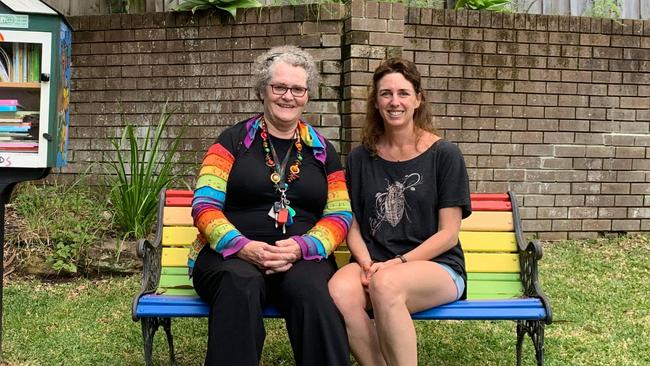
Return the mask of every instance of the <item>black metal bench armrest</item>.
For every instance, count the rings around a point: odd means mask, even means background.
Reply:
[[[136,314],[136,308],[140,297],[147,294],[155,292],[159,284],[161,274],[162,244],[162,221],[165,203],[165,197],[166,189],[162,189],[159,195],[159,207],[157,229],[155,242],[153,243],[146,239],[141,239],[137,241],[136,252],[139,258],[143,259],[143,274],[141,284],[141,292],[135,296],[132,305],[132,320],[138,321]]]
[[[161,263],[162,249],[160,245],[153,245],[148,239],[140,239],[137,244],[137,253],[139,257],[143,259],[143,273],[141,283],[141,292],[134,297],[132,309],[132,317],[135,322],[139,319],[135,316],[136,309],[139,298],[144,295],[155,292],[158,286],[161,274]]]
[[[511,201],[513,217],[513,221],[516,239],[518,246],[521,274],[521,279],[524,290],[525,297],[535,297],[541,300],[547,313],[547,317],[544,321],[549,325],[552,321],[552,314],[549,300],[544,293],[539,282],[538,269],[538,261],[542,259],[543,253],[542,246],[538,240],[533,240],[526,243],[523,239],[523,232],[516,197],[513,192],[508,192]]]
[[[524,289],[524,295],[528,297],[535,297],[541,300],[545,308],[547,315],[545,322],[549,325],[552,321],[552,314],[549,301],[543,291],[539,282],[538,262],[542,257],[542,247],[538,240],[534,240],[529,242],[528,243],[526,249],[519,252],[520,263],[521,267],[521,278]]]

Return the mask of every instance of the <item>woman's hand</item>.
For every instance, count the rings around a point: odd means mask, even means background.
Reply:
[[[367,287],[373,275],[380,270],[387,268],[394,265],[401,264],[402,262],[400,259],[396,258],[395,259],[391,259],[387,261],[381,262],[372,262],[368,264],[362,266],[363,271],[362,272],[362,276],[361,281],[363,285]]]
[[[253,264],[263,270],[274,268],[284,268],[295,260],[294,255],[285,249],[278,249],[278,247],[272,246],[267,243],[259,241],[251,241],[238,251],[236,255],[241,259]],[[290,266],[284,270],[286,271],[291,267]]]
[[[276,247],[283,249],[283,252],[287,252],[293,254],[293,258],[292,262],[294,262],[302,257],[302,252],[301,248],[297,242],[291,238],[282,240],[276,241]]]
[[[361,269],[361,274],[360,272],[361,279],[361,283],[363,287],[367,287],[369,284],[369,279],[368,274],[372,265],[374,264],[374,261],[373,261],[368,258],[368,259],[358,263]]]
[[[292,267],[292,263],[298,260],[302,257],[302,252],[298,243],[292,238],[276,241],[275,246],[271,246],[273,252],[281,255],[282,259],[277,261],[273,261],[267,268],[265,272],[267,274],[277,273],[286,271]]]

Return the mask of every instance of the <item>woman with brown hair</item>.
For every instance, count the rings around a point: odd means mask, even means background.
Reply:
[[[469,182],[463,157],[457,146],[437,136],[421,84],[420,74],[412,62],[399,58],[392,58],[381,63],[375,71],[368,100],[366,122],[363,130],[362,145],[354,149],[348,157],[347,178],[354,217],[346,240],[352,255],[352,262],[338,271],[329,282],[330,293],[344,318],[351,349],[361,365],[417,365],[416,331],[409,314],[464,298],[466,277],[463,252],[458,237],[462,219],[471,214]],[[374,323],[367,313],[371,308],[374,314]]]

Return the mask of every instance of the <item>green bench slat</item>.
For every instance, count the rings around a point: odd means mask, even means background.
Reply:
[[[484,273],[476,272],[474,273],[468,273],[468,281],[475,281],[473,280],[482,281],[520,281],[520,273]]]
[[[159,288],[157,291],[157,293],[168,296],[198,296],[193,288],[169,288],[165,289]],[[160,291],[164,290],[164,292]]]
[[[161,271],[161,275],[184,275],[187,277],[188,272],[188,268],[186,267],[163,267]]]
[[[522,286],[519,278],[519,274],[513,273],[470,273],[468,276],[468,299],[483,299],[490,298],[499,299],[519,297],[522,293]],[[192,288],[192,282],[187,273],[187,269],[183,267],[166,267],[162,269],[158,292],[167,295],[177,295],[192,296],[196,294]]]

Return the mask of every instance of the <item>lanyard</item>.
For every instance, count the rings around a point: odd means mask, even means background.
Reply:
[[[282,162],[280,163],[278,158],[277,153],[274,147],[270,136],[268,137],[269,145],[275,164],[275,172],[272,174],[271,179],[274,184],[275,189],[286,199],[284,193],[288,188],[288,184],[285,182],[286,178],[286,167],[292,151],[293,149],[293,143],[289,146]]]

